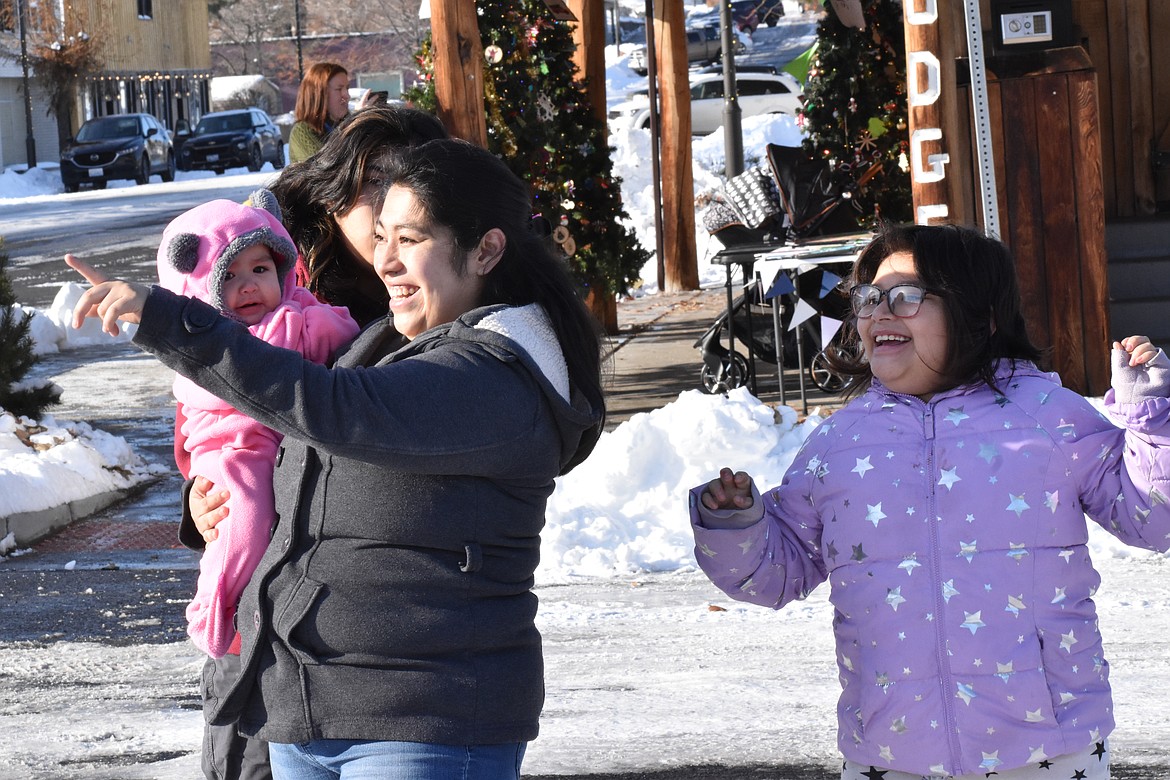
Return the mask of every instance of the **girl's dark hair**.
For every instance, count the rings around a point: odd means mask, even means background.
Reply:
[[[1030,341],[1021,309],[1021,298],[1013,259],[1006,245],[971,228],[954,225],[907,225],[883,224],[874,240],[860,253],[848,286],[872,282],[883,260],[896,253],[908,253],[913,257],[916,273],[923,287],[943,300],[949,349],[941,373],[950,387],[978,380],[994,388],[995,367],[1001,359],[1039,362],[1044,353]],[[865,380],[854,385],[862,390],[872,378],[869,366],[857,349],[856,319],[850,314],[850,327],[844,347],[829,356],[838,369]]]
[[[459,139],[446,139],[399,151],[387,172],[390,183],[410,191],[431,222],[450,228],[460,249],[472,251],[490,229],[499,229],[507,239],[503,255],[486,277],[481,305],[504,304],[516,306],[539,303],[550,319],[568,367],[570,382],[604,415],[601,370],[601,329],[584,303],[564,261],[555,257],[533,218],[528,187],[502,161],[484,149]]]
[[[387,314],[388,296],[384,286],[367,261],[350,253],[335,219],[354,208],[366,187],[377,194],[384,190],[382,170],[384,160],[393,149],[448,136],[438,118],[417,109],[394,106],[374,106],[350,114],[330,133],[321,149],[308,160],[286,167],[271,188],[282,210],[283,220],[302,256],[307,274],[305,286],[332,305],[347,306],[360,325]]]
[[[328,81],[338,74],[348,75],[348,71],[341,65],[329,62],[318,62],[311,66],[304,76],[299,86],[294,111],[295,120],[307,123],[319,135],[326,135],[326,124],[329,120],[327,95]]]

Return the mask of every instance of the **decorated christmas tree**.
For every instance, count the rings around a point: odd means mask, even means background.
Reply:
[[[578,71],[573,62],[574,43],[569,23],[554,20],[543,0],[481,0],[476,4],[484,54],[483,73],[488,148],[531,186],[534,211],[549,220],[556,240],[586,292],[599,288],[607,295],[624,292],[638,281],[640,270],[650,257],[621,221],[627,217],[622,205],[618,179],[614,177],[603,121],[596,118],[576,77]],[[420,107],[434,109],[433,63],[429,35],[419,54],[421,84],[405,96]]]
[[[848,0],[826,4],[826,12],[818,27],[818,42],[809,67],[802,121],[806,132],[805,148],[812,156],[829,161],[837,187],[852,194],[860,225],[870,227],[878,218],[908,222],[913,216],[908,162],[908,130],[906,96],[905,43],[901,1],[889,0]],[[844,24],[842,18],[864,20],[864,29]]]
[[[60,389],[52,382],[31,382],[23,380],[27,373],[37,361],[33,348],[33,342],[30,329],[33,313],[21,311],[15,307],[15,296],[6,269],[9,258],[0,238],[0,408],[13,414],[38,419],[47,407],[59,402]]]

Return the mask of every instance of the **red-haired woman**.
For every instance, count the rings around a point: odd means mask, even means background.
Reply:
[[[301,162],[314,154],[322,145],[325,138],[335,125],[349,113],[349,74],[345,68],[336,63],[320,62],[311,66],[300,84],[295,109],[296,120],[289,137],[289,162],[294,163]]]

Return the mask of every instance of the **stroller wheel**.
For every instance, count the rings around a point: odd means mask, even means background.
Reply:
[[[746,358],[738,352],[733,352],[729,361],[726,357],[720,361],[718,370],[704,362],[700,374],[702,390],[710,394],[720,394],[747,384],[749,378],[749,366]]]
[[[809,375],[814,384],[823,391],[829,393],[838,393],[846,389],[851,382],[851,378],[842,376],[831,369],[825,354],[822,350],[816,354],[809,363],[808,370]]]

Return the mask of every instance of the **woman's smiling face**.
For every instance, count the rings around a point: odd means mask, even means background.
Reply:
[[[468,268],[468,253],[457,246],[453,232],[445,226],[432,223],[410,190],[396,185],[389,188],[375,227],[374,265],[390,295],[389,308],[393,315],[395,328],[408,339],[413,339],[429,329],[452,321],[478,305],[484,282],[483,277]]]
[[[897,317],[891,313],[887,297],[883,297],[870,317],[857,319],[857,327],[874,377],[891,391],[918,396],[924,400],[947,388],[947,382],[943,375],[949,342],[943,301],[936,295],[928,293],[915,316]],[[871,283],[885,292],[897,284],[920,284],[912,254],[899,252],[890,255],[881,263]]]

